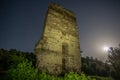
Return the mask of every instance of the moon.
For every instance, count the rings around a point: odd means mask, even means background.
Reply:
[[[103,49],[103,50],[107,52],[108,50],[109,52],[109,47],[108,46],[104,46]]]

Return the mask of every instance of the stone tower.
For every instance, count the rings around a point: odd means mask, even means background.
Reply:
[[[80,73],[81,65],[80,47],[79,42],[78,27],[76,22],[76,18],[74,13],[56,4],[52,3],[51,3],[48,8],[47,14],[46,17],[44,26],[44,30],[41,38],[38,42],[35,47],[35,52],[37,60],[37,65],[38,69],[42,71],[46,71],[47,73],[54,74],[58,75],[59,74],[72,71],[79,73]]]

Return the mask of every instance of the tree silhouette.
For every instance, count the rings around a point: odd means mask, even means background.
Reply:
[[[120,79],[120,45],[117,47],[110,47],[109,54],[108,55],[108,59],[110,63],[111,64],[113,69],[114,69],[114,73],[113,71],[114,75],[114,77],[117,79],[115,80]]]

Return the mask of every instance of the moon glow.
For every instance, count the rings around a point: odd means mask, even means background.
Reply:
[[[103,48],[104,51],[108,51],[109,49],[109,47],[105,46]]]

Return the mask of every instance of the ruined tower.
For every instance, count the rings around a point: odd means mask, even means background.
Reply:
[[[41,38],[38,42],[35,47],[35,52],[37,59],[37,66],[39,70],[46,71],[47,73],[54,74],[59,74],[72,71],[80,73],[81,63],[80,47],[79,42],[78,28],[75,15],[74,13],[56,4],[52,3],[48,6],[48,9],[46,17],[44,26],[44,30]]]

